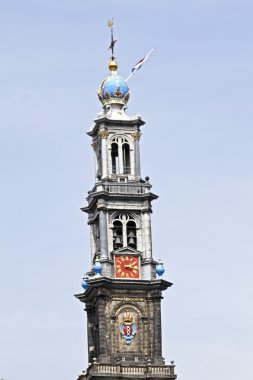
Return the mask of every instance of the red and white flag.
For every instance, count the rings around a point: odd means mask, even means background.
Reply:
[[[126,80],[126,82],[129,80],[132,75],[134,75],[135,72],[140,69],[142,65],[143,65],[146,60],[147,62],[147,60],[151,54],[155,49],[156,48],[152,48],[147,54],[147,55],[138,62],[137,63],[132,69],[132,72]]]

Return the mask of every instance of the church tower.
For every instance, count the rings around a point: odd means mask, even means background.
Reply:
[[[88,342],[88,368],[79,375],[78,380],[99,379],[176,379],[173,361],[167,366],[162,356],[161,309],[162,292],[173,284],[161,278],[164,271],[162,263],[153,259],[151,225],[152,201],[158,198],[151,190],[151,185],[147,176],[144,180],[141,176],[140,150],[141,126],[145,123],[138,114],[131,116],[126,113],[127,104],[130,94],[127,82],[117,74],[118,66],[113,54],[114,41],[112,36],[112,57],[108,65],[110,73],[102,82],[98,94],[104,110],[94,120],[94,125],[88,133],[92,140],[96,164],[96,181],[92,190],[88,192],[87,205],[81,209],[88,215],[88,222],[90,229],[91,251],[91,268],[84,277],[82,285],[85,291],[75,296],[84,303],[87,314]]]

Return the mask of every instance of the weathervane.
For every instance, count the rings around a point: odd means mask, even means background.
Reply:
[[[109,28],[111,29],[111,43],[108,49],[109,51],[111,48],[112,53],[112,57],[110,58],[114,59],[114,46],[117,40],[116,38],[114,41],[113,32],[113,16],[109,21],[108,19],[108,24],[107,22]]]
[[[114,54],[114,46],[117,41],[117,39],[114,39],[113,34],[113,23],[114,25],[113,16],[112,18],[108,20],[107,24],[108,26],[111,30],[111,42],[109,48],[108,46],[108,50],[111,50],[112,53],[111,60],[108,65],[110,71],[116,71],[118,67],[118,65],[115,59]],[[149,56],[154,52],[155,48],[154,47],[139,61],[138,61],[136,65],[132,68],[131,73],[127,78],[125,81],[126,82],[134,75],[136,71],[140,69],[144,63],[148,60]]]

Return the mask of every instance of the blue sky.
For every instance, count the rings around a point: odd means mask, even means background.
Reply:
[[[94,181],[93,155],[89,137],[85,135],[101,107],[95,91],[107,73],[109,31],[106,24],[111,15],[115,18],[116,53],[122,77],[128,76],[133,65],[154,45],[157,49],[141,70],[129,82],[131,93],[128,112],[141,114],[146,123],[141,140],[142,176],[150,175],[154,192],[161,196],[154,203],[152,220],[154,257],[163,259],[166,266],[166,277],[175,285],[163,295],[163,353],[167,362],[175,359],[179,379],[251,380],[253,328],[252,232],[253,228],[253,195],[252,161],[253,133],[252,97],[253,79],[252,20],[253,2],[241,0],[165,1],[147,2],[143,0],[136,1],[32,0],[2,0],[0,20],[0,128],[1,132],[0,151],[1,184],[0,191],[1,264],[0,289],[0,375],[4,380],[23,379],[52,380],[56,378],[63,380],[75,379],[78,372],[87,367],[86,336],[86,321],[82,306],[72,295],[81,291],[81,275],[89,269],[89,233],[85,215],[79,211]]]

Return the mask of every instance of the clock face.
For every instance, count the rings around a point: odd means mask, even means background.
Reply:
[[[115,258],[115,277],[118,278],[136,279],[140,278],[139,259],[139,257],[128,255],[116,255]]]

